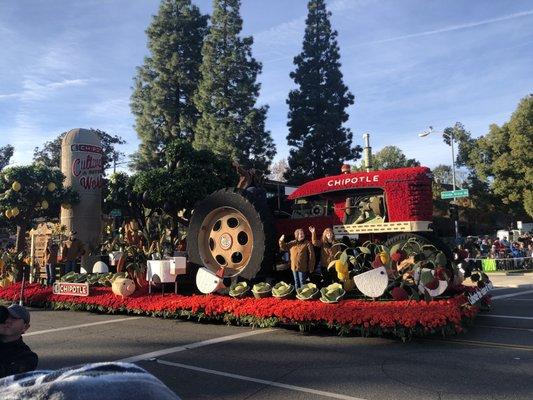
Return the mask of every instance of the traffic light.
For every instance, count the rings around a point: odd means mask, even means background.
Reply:
[[[448,207],[450,218],[454,220],[458,220],[458,206],[454,204],[449,204],[449,207]]]

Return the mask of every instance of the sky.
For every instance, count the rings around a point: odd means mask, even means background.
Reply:
[[[451,150],[437,133],[459,121],[476,137],[487,133],[490,123],[502,124],[509,120],[520,99],[533,92],[533,0],[327,0],[327,7],[332,13],[331,22],[338,35],[344,81],[355,97],[355,104],[348,109],[349,119],[346,125],[353,132],[354,144],[363,145],[362,133],[369,133],[374,153],[388,145],[398,146],[408,158],[415,158],[428,167],[451,163]],[[120,150],[131,155],[139,144],[129,106],[133,77],[147,54],[145,30],[160,6],[157,0],[0,0],[0,146],[10,143],[16,147],[12,165],[31,163],[34,148],[72,128],[94,128],[122,136],[127,142]],[[242,0],[241,12],[244,22],[242,35],[254,37],[253,56],[264,65],[260,76],[261,90],[258,105],[266,104],[270,107],[266,125],[278,147],[275,161],[288,156],[287,135],[287,95],[294,85],[288,74],[294,70],[293,59],[301,50],[307,11],[307,0]],[[212,11],[212,0],[192,0],[204,14]],[[423,139],[416,135],[432,125],[436,132]]]

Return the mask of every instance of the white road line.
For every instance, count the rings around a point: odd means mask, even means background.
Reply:
[[[270,333],[276,329],[259,329],[257,330],[249,331],[237,334],[220,337],[175,347],[160,350],[118,360],[120,362],[131,362],[129,363],[155,358],[169,354],[183,351],[219,343],[238,339],[259,334]]]
[[[55,332],[75,329],[87,327],[115,323],[120,322],[124,322],[139,319],[142,317],[129,317],[127,318],[116,319],[110,320],[102,321],[77,325],[63,327],[51,329],[25,333],[24,336],[25,337],[44,334]]]
[[[527,298],[523,299],[513,299],[509,301],[516,301],[514,302],[521,301],[533,301],[533,298]]]
[[[198,367],[190,365],[160,360],[157,360],[158,363],[162,364],[191,370],[226,377],[241,380],[252,382],[265,385],[277,387],[285,389],[313,394],[336,399],[349,400],[365,400],[365,399],[329,392],[297,386],[266,380],[219,371]]]
[[[533,317],[517,316],[507,315],[503,315],[483,314],[478,314],[477,317],[483,317],[496,318],[509,319],[528,320],[533,320]]]
[[[518,296],[522,295],[527,294],[533,293],[533,290],[526,290],[528,291],[523,291],[515,293],[508,294],[496,296],[492,296],[492,300],[503,299]]]

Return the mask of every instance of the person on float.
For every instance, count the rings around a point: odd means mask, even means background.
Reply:
[[[320,239],[317,238],[316,230],[314,226],[310,226],[309,230],[311,233],[311,243],[316,247],[320,248],[320,259],[318,263],[317,270],[316,272],[321,273],[327,270],[329,263],[335,259],[335,253],[338,249],[334,245],[339,242],[335,240],[333,230],[330,228],[325,228]]]
[[[298,229],[294,231],[295,240],[285,243],[285,235],[282,235],[279,240],[279,248],[283,251],[289,251],[290,257],[291,269],[293,273],[294,281],[296,290],[304,285],[308,278],[309,273],[313,272],[315,265],[315,256],[314,249],[310,241],[305,239],[305,234],[303,229]]]
[[[68,239],[65,243],[62,249],[62,258],[65,263],[65,269],[64,273],[76,271],[76,267],[77,263],[85,253],[84,246],[80,239],[77,238],[77,231],[71,231]]]
[[[38,363],[38,356],[22,341],[22,335],[30,328],[30,315],[26,308],[17,304],[14,304],[8,307],[0,306],[0,378],[12,375],[35,370]]]
[[[45,264],[47,280],[47,285],[53,285],[55,281],[55,269],[57,264],[59,247],[53,240],[51,237],[47,242],[45,250]]]

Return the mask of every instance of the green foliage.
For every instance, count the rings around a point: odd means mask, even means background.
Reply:
[[[134,178],[133,191],[138,195],[142,195],[146,206],[161,207],[166,210],[180,210],[184,209],[191,210],[196,202],[216,190],[225,187],[234,185],[237,179],[236,173],[228,159],[218,156],[207,150],[194,150],[191,144],[183,139],[178,139],[168,145],[166,155],[168,168],[159,168],[138,173]]]
[[[50,168],[61,168],[61,147],[62,141],[67,132],[63,132],[56,139],[44,143],[42,148],[36,147],[34,149],[33,158],[34,162]],[[124,139],[117,135],[111,135],[99,129],[90,129],[97,133],[100,137],[103,150],[103,167],[104,171],[112,166],[114,161],[115,162],[122,158],[124,154],[116,149],[116,145],[121,145],[126,143]]]
[[[458,145],[458,147],[455,161],[458,166],[464,166],[468,164],[469,154],[472,152],[475,140],[471,138],[471,134],[464,127],[460,122],[456,122],[453,127],[448,127],[444,129],[443,134],[443,140],[447,145],[451,146],[452,138]]]
[[[331,13],[326,10],[324,0],[311,0],[308,4],[308,12],[302,52],[293,59],[297,69],[289,74],[298,87],[289,93],[287,102],[289,106],[288,122],[289,132],[287,137],[288,145],[292,147],[289,158],[289,168],[285,176],[291,184],[299,184],[307,180],[334,174],[338,174],[344,161],[359,159],[361,150],[359,146],[352,148],[352,131],[342,126],[348,119],[347,108],[354,103],[354,97],[343,82],[340,66],[340,57],[336,31],[332,30],[330,20]]]
[[[401,149],[396,146],[386,146],[372,156],[372,168],[375,170],[381,170],[399,168],[420,166],[420,162],[415,159],[408,159],[404,154]],[[364,166],[362,165],[357,169],[364,170]]]
[[[114,209],[120,209],[124,216],[138,219],[141,224],[146,214],[145,209],[162,209],[166,212],[174,215],[179,210],[191,210],[196,202],[214,191],[227,186],[234,186],[237,180],[237,175],[230,161],[226,158],[218,156],[207,150],[194,150],[191,144],[185,139],[177,139],[168,144],[165,152],[166,162],[166,168],[154,168],[129,176],[123,173],[117,173],[110,176],[107,194],[104,201],[104,212],[109,212]]]
[[[138,69],[134,82],[134,89],[131,99],[131,107],[135,118],[135,129],[141,141],[138,152],[132,157],[135,170],[147,170],[154,167],[162,167],[164,162],[163,150],[168,143],[176,138],[186,138],[192,141],[194,137],[194,127],[198,118],[198,111],[192,99],[198,85],[202,43],[207,30],[208,15],[202,15],[198,7],[191,4],[190,0],[163,0],[158,11],[147,30],[149,55]]]
[[[131,196],[133,183],[130,179],[128,175],[122,172],[111,174],[108,180],[102,209],[104,213],[108,213],[115,209],[121,210],[123,215],[127,216],[132,214],[127,212],[129,208],[129,203],[132,199]]]
[[[265,130],[267,106],[255,107],[260,86],[256,81],[262,67],[252,56],[251,49],[253,42],[252,37],[239,38],[242,27],[242,20],[239,13],[240,0],[214,0],[212,23],[202,49],[201,78],[195,98],[195,103],[201,115],[196,126],[194,146],[198,149],[211,149],[215,154],[227,156],[237,161],[246,168],[255,168],[267,171],[272,158],[275,154],[275,147],[269,131]]]
[[[13,155],[14,151],[14,147],[10,144],[0,147],[0,171],[8,165],[10,160]]]
[[[18,227],[17,234],[17,251],[24,251],[24,243],[25,227],[29,225],[33,219],[40,217],[58,217],[61,203],[75,204],[79,201],[77,193],[63,186],[64,176],[60,170],[47,167],[43,165],[32,164],[27,166],[20,166],[7,168],[0,172],[0,219],[11,221]],[[17,210],[16,215],[12,215],[13,210]]]
[[[533,96],[529,95],[522,100],[508,122],[500,126],[492,124],[488,133],[474,141],[468,153],[466,164],[475,171],[477,175],[482,181],[490,183],[490,187],[494,194],[501,198],[510,213],[518,217],[523,215],[525,211],[529,216],[533,216],[531,185],[533,181],[533,130]]]

